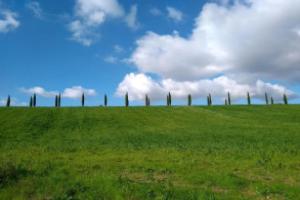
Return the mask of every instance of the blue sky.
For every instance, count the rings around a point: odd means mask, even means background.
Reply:
[[[299,50],[300,22],[291,15],[298,10],[293,10],[290,16],[278,14],[278,18],[272,15],[277,12],[266,11],[260,14],[273,17],[263,22],[252,20],[249,31],[245,25],[247,20],[242,21],[239,15],[250,19],[260,6],[270,6],[270,10],[274,10],[272,3],[267,1],[262,5],[255,0],[251,0],[252,5],[225,1],[165,0],[161,1],[149,0],[84,0],[39,0],[0,0],[0,99],[3,103],[9,93],[12,97],[15,105],[25,105],[34,91],[38,96],[38,104],[44,106],[53,105],[55,93],[63,93],[63,105],[79,105],[79,94],[85,91],[88,105],[99,105],[103,103],[103,95],[108,93],[110,105],[123,105],[123,94],[127,91],[134,104],[143,104],[142,99],[147,92],[157,104],[162,102],[167,91],[172,91],[178,103],[185,102],[186,95],[190,93],[198,99],[198,103],[203,103],[210,89],[217,102],[222,102],[227,91],[232,91],[235,101],[241,103],[247,89],[257,100],[262,99],[265,91],[280,101],[281,95],[286,92],[294,102],[298,102],[299,82],[299,67],[300,55]],[[295,7],[292,0],[288,0],[278,6],[288,9]],[[238,49],[237,42],[251,40],[251,45],[244,43],[246,51]],[[294,30],[293,41],[284,43],[277,41],[291,38],[287,29]],[[236,23],[237,31],[231,29],[232,23]],[[272,27],[259,29],[269,24],[276,24]],[[261,47],[261,41],[265,41],[265,47]],[[244,60],[235,59],[236,54]],[[275,32],[274,36],[266,36]]]

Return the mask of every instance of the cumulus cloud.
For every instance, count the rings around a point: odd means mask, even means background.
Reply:
[[[207,3],[202,9],[195,22],[194,28],[190,36],[186,37],[182,37],[178,33],[166,35],[161,35],[151,32],[149,32],[137,41],[137,47],[131,57],[131,60],[141,72],[157,74],[162,77],[181,81],[188,80],[198,80],[201,78],[211,78],[224,74],[229,77],[244,77],[255,79],[294,81],[300,81],[300,70],[299,66],[300,58],[300,38],[299,34],[300,20],[300,1],[290,0],[279,1],[265,0],[248,0],[246,4],[241,1],[235,1],[235,3],[225,6],[223,4]]]
[[[276,99],[281,99],[284,92],[291,98],[298,98],[297,94],[282,85],[272,83],[279,82],[283,84],[299,83],[300,71],[299,65],[300,61],[300,1],[288,0],[283,1],[261,0],[249,0],[245,1],[220,1],[216,3],[206,3],[195,21],[195,25],[189,36],[183,38],[176,30],[171,34],[161,35],[150,31],[137,40],[135,49],[129,60],[138,68],[138,74],[128,74],[117,88],[116,94],[121,96],[128,91],[131,99],[136,100],[143,99],[146,93],[150,95],[155,99],[163,99],[170,90],[175,98],[184,98],[190,93],[196,97],[204,97],[209,93],[223,99],[229,90],[234,98],[244,98],[248,90],[255,98],[264,98],[265,91]],[[159,79],[153,80],[149,75],[154,74]]]
[[[19,89],[21,90],[21,92],[31,95],[34,94],[44,97],[53,97],[59,93],[58,91],[48,91],[43,88],[44,87],[37,86],[36,87],[28,88],[23,88]]]
[[[0,10],[0,33],[6,33],[15,29],[19,27],[20,26],[20,22],[17,19],[17,15],[16,13],[9,10]]]
[[[103,23],[104,23],[107,18],[113,18],[120,17],[124,15],[124,10],[119,4],[117,0],[76,0],[75,11],[75,19],[69,24],[69,28],[72,33],[72,39],[86,46],[90,46],[92,44],[96,37],[93,30]]]
[[[88,89],[81,86],[74,86],[70,88],[65,88],[63,92],[62,93],[62,97],[69,98],[80,98],[83,93],[87,96],[94,96],[97,94],[95,90],[93,89]],[[36,95],[48,98],[52,98],[59,94],[61,92],[57,91],[48,91],[42,87],[38,86],[30,88],[21,88],[20,90],[24,93],[31,95],[36,94]]]
[[[83,93],[86,95],[84,96],[95,96],[97,94],[95,90],[93,89],[88,89],[84,88],[81,86],[74,86],[70,88],[67,88],[63,91],[62,96],[66,98],[80,98]]]
[[[133,5],[132,7],[131,5],[131,9],[128,15],[127,15],[125,20],[128,26],[133,29],[137,29],[138,27],[137,16],[137,12],[138,10],[137,5]]]
[[[151,99],[158,100],[164,99],[167,93],[171,92],[173,97],[181,99],[186,98],[189,93],[195,98],[206,97],[209,93],[218,98],[224,98],[229,91],[231,94],[233,99],[245,98],[247,91],[254,97],[259,98],[264,98],[265,91],[266,92],[275,99],[282,99],[282,94],[287,94],[291,98],[297,97],[295,93],[282,86],[276,84],[266,83],[258,79],[254,85],[245,84],[241,84],[236,81],[229,78],[225,76],[221,76],[213,79],[206,79],[195,81],[177,81],[170,79],[165,79],[158,81],[152,79],[151,77],[141,73],[138,74],[132,73],[126,75],[122,82],[119,85],[116,92],[116,95],[122,97],[123,97],[127,91],[131,100],[140,100],[144,99],[146,93],[149,95]]]
[[[41,19],[43,18],[43,11],[41,7],[39,2],[35,1],[30,1],[30,2],[26,4],[26,6],[32,13],[36,18]]]
[[[167,6],[169,7],[166,7],[168,15],[168,17],[176,22],[182,21],[183,17],[183,13],[179,10],[173,7]]]
[[[137,14],[137,5],[133,5],[130,10],[130,11],[127,15],[123,7],[119,4],[118,0],[76,0],[74,12],[74,19],[69,23],[68,27],[72,35],[71,39],[85,46],[90,46],[99,38],[99,34],[97,34],[97,28],[109,19],[115,18],[123,19],[126,24],[131,28],[135,29],[138,27]]]

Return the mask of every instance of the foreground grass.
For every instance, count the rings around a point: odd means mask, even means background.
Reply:
[[[275,106],[188,107],[156,107],[108,108],[7,108],[0,108],[0,199],[212,199],[299,199],[300,195],[300,106],[273,105]]]

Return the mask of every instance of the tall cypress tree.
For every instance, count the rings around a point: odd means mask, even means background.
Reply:
[[[267,106],[269,103],[268,95],[269,94],[265,93],[265,100]]]
[[[125,95],[125,106],[128,107],[129,106],[129,102],[128,91]]]
[[[191,106],[192,104],[192,97],[190,93],[188,96],[188,106]]]
[[[10,107],[11,101],[10,95],[8,95],[7,102],[6,103],[6,107]]]
[[[85,105],[85,97],[84,93],[82,93],[81,102],[82,107],[86,106]]]
[[[58,107],[61,107],[61,94],[59,92],[58,99]]]
[[[166,105],[169,106],[169,95],[167,93],[166,100]]]
[[[248,105],[251,105],[251,98],[249,92],[247,92],[247,101]]]
[[[284,94],[283,97],[284,104],[288,105],[288,99],[286,94]]]
[[[228,99],[228,105],[231,105],[231,97],[230,92],[227,93]]]
[[[147,94],[145,96],[145,106],[150,106],[150,100]]]
[[[274,103],[274,100],[272,96],[271,98],[271,105],[275,104]]]
[[[212,105],[212,98],[210,93],[209,96],[209,105]]]
[[[207,105],[210,106],[210,100],[208,95],[207,98]]]
[[[107,107],[108,103],[108,99],[106,93],[104,96],[104,106]]]
[[[37,103],[36,95],[34,92],[33,99],[33,107],[36,107],[36,101]]]
[[[30,96],[29,107],[33,107],[33,98],[34,97]]]
[[[55,107],[58,107],[58,97],[59,96],[55,95]]]
[[[172,106],[172,99],[170,91],[169,94],[169,106]]]
[[[147,106],[150,106],[151,105],[150,98],[147,94]]]

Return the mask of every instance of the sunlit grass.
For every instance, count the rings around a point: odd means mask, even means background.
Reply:
[[[273,106],[243,106],[179,107],[79,108],[0,108],[0,199],[265,199],[297,199],[300,195],[300,105],[275,105]]]

